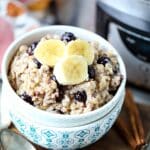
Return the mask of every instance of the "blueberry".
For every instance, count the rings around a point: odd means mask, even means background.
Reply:
[[[60,114],[64,114],[64,112],[60,110],[56,110],[57,113]]]
[[[104,66],[108,63],[110,62],[110,58],[106,57],[108,56],[103,56],[99,58],[98,57],[97,63],[99,64],[103,64]]]
[[[33,51],[36,47],[38,43],[39,42],[34,42],[31,44],[31,48]]]
[[[114,66],[113,70],[114,74],[117,74],[119,71],[119,64],[118,64]]]
[[[33,52],[30,46],[27,50],[27,52],[29,56],[33,55]]]
[[[23,100],[32,105],[33,105],[32,97],[30,96],[25,92],[23,94],[19,95]]]
[[[78,91],[75,93],[74,94],[75,101],[76,99],[77,101],[85,103],[87,98],[87,95],[85,91],[84,90],[82,91]]]
[[[56,99],[57,102],[61,102],[61,101],[64,97],[66,87],[61,85],[62,84],[59,84],[57,80],[55,75],[53,75],[52,74],[51,79],[56,82],[59,92],[59,94],[57,98]]]
[[[64,93],[64,89],[60,86],[58,87],[59,91],[59,95],[56,99],[57,102],[61,102],[61,101],[64,97],[65,91]]]
[[[114,95],[115,95],[115,94],[117,90],[118,89],[110,89],[109,92],[109,94]]]
[[[76,40],[76,38],[74,34],[70,32],[66,32],[62,35],[61,39],[62,41],[66,41],[69,42],[73,40]]]
[[[33,52],[36,47],[38,43],[39,42],[33,42],[27,50],[27,52],[29,56],[34,54],[33,53]]]
[[[58,88],[62,86],[58,83],[58,82],[55,75],[52,75],[51,78],[51,80],[55,81],[57,85]]]
[[[95,70],[93,66],[88,66],[88,74],[90,79],[94,79],[95,77]]]
[[[51,79],[57,83],[58,83],[55,75],[53,75],[52,74]]]
[[[37,66],[38,69],[40,69],[42,65],[35,57],[33,60],[33,61]]]

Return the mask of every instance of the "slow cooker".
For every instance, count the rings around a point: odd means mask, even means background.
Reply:
[[[98,33],[108,40],[118,51],[123,58],[126,65],[128,78],[128,81],[136,85],[146,88],[150,90],[150,0],[97,0],[97,10],[96,29],[97,33]]]

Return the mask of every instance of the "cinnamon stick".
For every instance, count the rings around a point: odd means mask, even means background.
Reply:
[[[128,88],[126,91],[125,102],[125,106],[127,113],[129,117],[130,127],[129,127],[127,123],[121,115],[118,119],[117,118],[116,124],[117,130],[118,128],[120,132],[124,137],[127,142],[128,142],[132,149],[136,150],[140,150],[143,145],[145,144],[144,131],[141,119],[140,120],[140,116],[136,103],[134,101],[133,96],[130,90]],[[131,127],[131,131],[130,129]]]
[[[116,124],[115,124],[117,129],[118,129],[120,134],[124,137],[126,141],[131,147],[131,148],[135,150],[137,145],[137,144],[133,137],[131,133],[127,128],[126,126],[126,122],[120,117],[119,117],[116,122]]]
[[[137,145],[145,144],[144,133],[144,131],[141,119],[140,118],[139,112],[137,107],[133,99],[133,96],[130,90],[128,88],[126,91],[125,103],[125,107],[126,107],[128,111],[127,111],[129,115],[129,117],[131,124],[133,132],[133,135],[137,143]]]

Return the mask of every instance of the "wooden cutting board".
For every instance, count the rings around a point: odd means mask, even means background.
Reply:
[[[122,138],[118,133],[116,128],[114,125],[112,128],[105,136],[95,143],[83,149],[84,150],[131,150],[127,143]],[[138,104],[138,106],[140,114],[143,124],[146,136],[147,136],[148,132],[150,132],[150,105],[147,106],[142,104]],[[37,149],[38,150],[47,150],[45,149],[40,147],[36,145],[35,145]],[[10,127],[11,129],[16,131],[16,130],[13,125]],[[121,115],[123,114],[125,110],[124,111],[124,106],[123,109],[121,113]]]

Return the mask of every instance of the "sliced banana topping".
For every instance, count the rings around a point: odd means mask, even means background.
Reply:
[[[87,62],[83,56],[75,55],[72,55],[62,58],[59,62],[58,61],[54,68],[54,75],[55,75],[58,82],[63,85],[71,85],[78,84],[86,80],[87,78],[88,80],[88,66]]]
[[[84,57],[85,57],[85,58],[87,61],[88,65],[92,64],[94,60],[94,51],[91,45],[86,41],[79,39],[77,39],[77,40],[69,42],[67,45],[65,52],[65,54],[66,56],[71,55],[80,55]]]
[[[88,65],[92,64],[94,59],[94,50],[90,44],[86,41],[79,39],[72,41],[70,41],[66,46],[65,43],[63,41],[55,39],[51,39],[49,40],[41,41],[37,46],[35,50],[34,51],[34,55],[37,60],[41,63],[55,68],[53,72],[58,82],[63,85],[71,85],[78,84],[88,79]]]
[[[61,57],[63,57],[65,49],[65,45],[64,42],[63,42],[59,40],[54,39],[50,39],[50,40],[41,41],[37,46],[34,52],[34,55],[39,61],[40,62],[43,64],[51,66],[53,66],[59,61]]]

